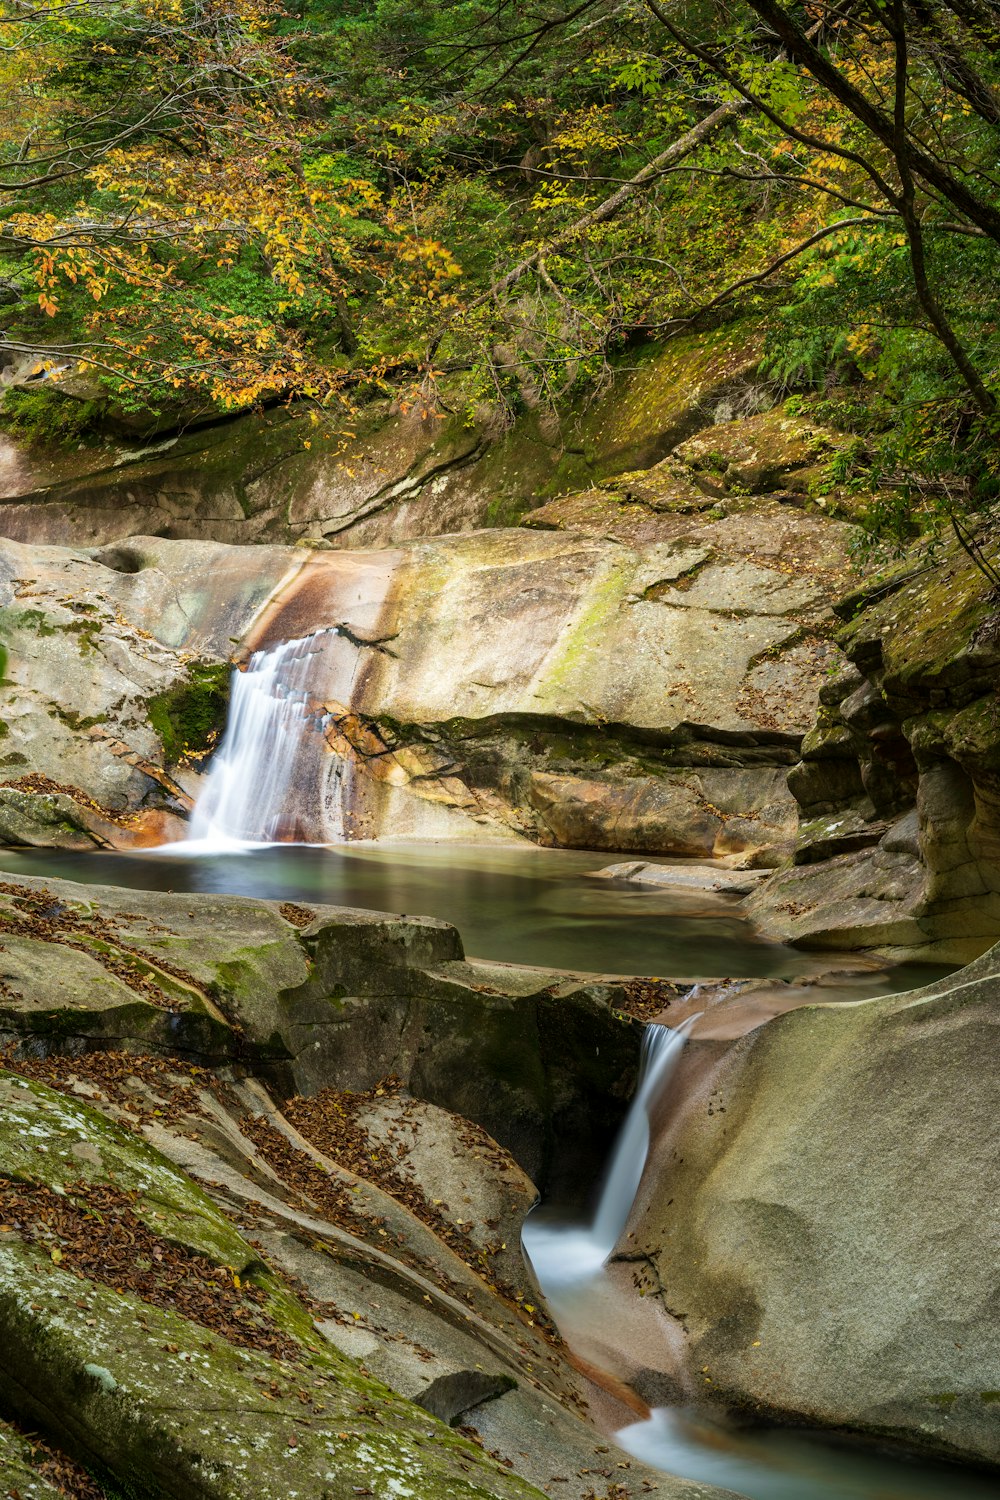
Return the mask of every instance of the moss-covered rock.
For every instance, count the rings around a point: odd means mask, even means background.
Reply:
[[[803,742],[803,760],[788,777],[806,820],[796,858],[813,863],[847,849],[879,844],[870,854],[774,882],[754,899],[754,915],[770,935],[819,942],[835,929],[895,954],[966,962],[1000,937],[1000,708],[995,687],[1000,658],[1000,612],[987,579],[957,543],[941,547],[932,563],[911,558],[871,579],[837,606],[846,622],[838,638],[848,662],[823,685],[817,724]]]
[[[467,963],[457,931],[443,921],[320,907],[307,927],[292,925],[277,904],[234,897],[118,890],[58,880],[0,880],[0,1032],[26,1048],[56,1053],[115,1046],[215,1063],[242,1058],[285,1089],[310,1094],[323,1087],[368,1088],[393,1073],[419,1098],[464,1116],[490,1131],[536,1181],[544,1181],[556,1158],[570,1175],[603,1152],[621,1117],[638,1062],[639,1028],[615,1011],[616,985],[572,980],[558,973]]]
[[[844,436],[801,415],[790,415],[781,407],[707,427],[675,448],[675,457],[695,475],[697,483],[711,493],[741,492],[760,494],[784,489],[807,493],[810,472],[821,458],[834,452]]]
[[[165,1160],[88,1107],[9,1073],[0,1076],[0,1188],[6,1221],[0,1239],[0,1323],[9,1357],[0,1376],[0,1399],[72,1453],[96,1466],[128,1493],[244,1500],[247,1493],[287,1500],[287,1495],[347,1500],[363,1485],[379,1497],[406,1492],[436,1500],[474,1500],[539,1494],[462,1438],[366,1376],[322,1339],[305,1309],[203,1193]],[[96,1245],[87,1221],[102,1225]]]
[[[159,737],[167,765],[202,756],[214,747],[224,728],[229,700],[230,669],[227,663],[202,662],[191,664],[187,670],[187,677],[149,699],[146,706],[150,725]]]
[[[420,536],[515,523],[542,498],[582,487],[623,470],[648,467],[698,428],[774,401],[756,374],[763,344],[760,326],[742,323],[629,352],[607,392],[560,413],[522,412],[512,427],[483,415],[471,421],[460,377],[447,383],[452,417],[416,406],[404,411],[380,399],[361,409],[346,436],[336,425],[315,424],[312,413],[286,409],[216,422],[195,431],[188,419],[170,431],[170,413],[160,422],[105,424],[110,440],[67,470],[36,450],[24,456],[17,482],[0,506],[0,525],[7,536],[98,546],[136,533],[228,542],[309,542],[339,546],[383,546]],[[60,429],[93,410],[54,391],[44,398]]]
[[[37,1442],[30,1441],[6,1421],[0,1420],[0,1493],[18,1500],[59,1500],[67,1494],[58,1472],[54,1472],[50,1456]]]

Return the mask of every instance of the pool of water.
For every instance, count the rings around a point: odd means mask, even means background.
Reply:
[[[751,1431],[727,1429],[693,1412],[660,1408],[645,1422],[632,1425],[617,1433],[617,1440],[632,1456],[670,1473],[733,1491],[749,1500],[995,1500],[1000,1490],[1000,1478],[876,1450],[824,1441],[821,1437],[797,1432],[769,1430]]]
[[[457,925],[469,956],[581,971],[692,979],[725,977],[785,979],[826,974],[842,965],[837,955],[803,952],[761,940],[741,915],[735,898],[592,878],[615,856],[584,851],[544,850],[528,845],[460,845],[444,843],[330,846],[273,845],[237,852],[194,854],[177,845],[164,852],[133,854],[48,851],[5,851],[0,862],[4,871],[134,888],[236,894],[260,898],[341,905],[440,918]],[[918,965],[880,971],[849,955],[845,981],[859,996],[918,986],[943,971]]]

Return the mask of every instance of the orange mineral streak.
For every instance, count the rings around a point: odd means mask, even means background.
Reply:
[[[311,556],[291,578],[287,579],[261,611],[241,645],[236,661],[240,666],[256,651],[269,649],[284,641],[301,638],[324,629],[344,625],[356,641],[379,641],[392,633],[393,598],[391,586],[395,572],[406,556],[399,550],[372,552],[337,551]]]

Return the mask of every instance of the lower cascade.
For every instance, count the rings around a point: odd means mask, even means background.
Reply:
[[[331,757],[324,733],[330,718],[319,692],[325,672],[325,638],[336,633],[324,630],[254,653],[245,671],[234,670],[227,727],[191,816],[189,843],[209,851],[241,844],[319,841],[319,801],[334,802],[322,809],[323,842],[343,839],[342,792],[346,763],[336,761],[331,792],[321,797]]]
[[[609,1162],[600,1195],[590,1224],[571,1228],[550,1226],[534,1218],[527,1219],[521,1236],[524,1249],[546,1298],[556,1307],[567,1292],[599,1276],[625,1228],[650,1150],[650,1110],[663,1094],[677,1066],[687,1036],[694,1023],[694,1017],[676,1029],[651,1023],[644,1032],[638,1086]]]
[[[652,1119],[667,1098],[687,1041],[701,1016],[693,1016],[674,1028],[650,1023],[644,1031],[638,1085],[610,1157],[592,1217],[584,1226],[547,1221],[545,1211],[535,1209],[522,1229],[522,1248],[564,1339],[589,1365],[629,1384],[644,1351],[656,1351],[656,1334],[650,1343],[650,1321],[609,1264],[625,1233],[650,1156]],[[959,1471],[922,1469],[876,1451],[828,1445],[819,1433],[740,1425],[724,1427],[692,1397],[689,1404],[654,1406],[645,1417],[617,1430],[614,1437],[619,1446],[649,1468],[721,1488],[750,1500],[960,1500],[982,1500],[993,1491],[990,1480]],[[683,1334],[661,1329],[666,1369],[673,1367]]]

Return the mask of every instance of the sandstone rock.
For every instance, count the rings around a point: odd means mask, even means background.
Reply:
[[[421,536],[515,522],[536,504],[539,493],[557,494],[626,468],[649,466],[699,427],[738,408],[752,410],[774,399],[754,375],[762,353],[759,329],[739,325],[645,349],[638,363],[632,353],[605,396],[556,420],[528,411],[509,432],[483,415],[475,426],[466,422],[467,393],[452,381],[452,406],[463,414],[448,420],[418,403],[405,412],[379,400],[359,411],[348,434],[294,409],[241,416],[192,430],[191,412],[174,433],[154,422],[129,431],[119,418],[111,422],[105,440],[78,454],[12,446],[1,468],[0,531],[16,539],[93,546],[137,533],[236,543],[296,543],[377,548]]]
[[[760,326],[738,323],[714,331],[630,354],[630,371],[589,408],[578,425],[584,453],[592,455],[600,476],[649,467],[665,457],[681,442],[712,421],[730,419],[740,411],[752,411],[773,405],[773,397],[757,374],[763,349]]]
[[[847,597],[836,610],[848,622],[839,641],[852,660],[820,689],[819,721],[802,743],[803,761],[789,773],[788,784],[807,821],[800,830],[798,860],[818,861],[849,846],[862,847],[890,821],[879,850],[854,862],[856,913],[872,937],[879,927],[897,957],[911,944],[910,955],[964,962],[986,949],[1000,934],[1000,881],[996,875],[1000,838],[1000,717],[994,684],[1000,651],[996,606],[983,577],[957,545],[950,545],[933,568],[909,561]],[[794,883],[781,878],[759,900],[756,916],[769,936],[826,934],[830,913],[815,905],[831,898],[843,904],[844,934],[851,930],[850,868],[841,865]],[[902,858],[913,862],[905,891],[890,874]],[[874,907],[888,896],[894,907]]]
[[[67,792],[78,789],[82,808],[95,803],[113,815],[134,813],[151,804],[182,809],[185,794],[165,768],[166,753],[154,723],[159,714],[168,725],[171,702],[190,694],[198,663],[220,664],[299,557],[292,552],[162,543],[151,539],[115,547],[93,557],[61,548],[29,547],[6,541],[0,549],[0,632],[4,648],[5,678],[1,770],[6,768],[20,784],[27,773],[44,776]],[[19,808],[21,837],[26,837],[30,819],[23,801]],[[73,814],[74,821],[87,820],[82,811]],[[44,801],[33,815],[44,817]],[[100,834],[111,841],[106,822]]]
[[[872,847],[879,844],[888,831],[887,824],[867,820],[854,811],[831,818],[821,818],[800,824],[793,859],[796,865],[813,864],[838,855]]]
[[[962,962],[976,955],[967,944],[957,943],[955,949],[932,948],[914,913],[922,895],[924,873],[919,861],[906,854],[891,854],[879,848],[838,855],[815,864],[799,865],[777,871],[769,882],[749,899],[746,912],[771,939],[814,947],[838,949],[868,948],[900,958],[913,957],[918,949],[929,961]]]
[[[519,1286],[526,1280],[520,1248],[520,1227],[539,1196],[536,1186],[512,1157],[502,1154],[493,1138],[466,1119],[423,1101],[386,1092],[380,1097],[377,1092],[352,1116],[377,1153],[387,1153],[395,1172],[419,1191],[432,1191],[431,1205],[468,1241],[473,1254],[489,1255],[492,1272],[508,1285]]]
[[[416,1400],[417,1404],[451,1426],[457,1425],[460,1418],[472,1408],[498,1398],[516,1387],[516,1382],[509,1376],[503,1374],[491,1375],[471,1369],[436,1378]]]
[[[307,928],[286,921],[277,903],[213,895],[177,895],[27,878],[0,882],[0,1032],[52,1052],[115,1044],[216,1062],[243,1056],[288,1092],[311,1094],[322,1088],[367,1089],[394,1073],[414,1096],[482,1126],[512,1154],[535,1183],[574,1176],[608,1148],[634,1080],[639,1048],[638,1027],[615,1011],[616,987],[545,971],[465,962],[456,929],[431,919],[320,907]]]
[[[699,482],[716,483],[718,493],[736,487],[756,494],[803,485],[803,471],[811,469],[822,455],[832,453],[842,440],[842,435],[809,420],[807,416],[789,416],[780,407],[706,428],[676,447],[675,456],[698,477]]]
[[[769,876],[767,871],[710,867],[629,862],[609,866],[594,872],[595,876],[626,881],[637,884],[743,896],[751,894]]]
[[[128,1052],[79,1051],[79,1038],[54,1035],[47,1018],[21,1013],[15,1067],[24,1079],[0,1078],[0,1190],[13,1171],[21,1182],[42,1171],[84,1206],[110,1182],[129,1194],[136,1213],[176,1251],[192,1243],[214,1255],[222,1281],[209,1287],[211,1308],[224,1310],[241,1289],[261,1283],[281,1308],[280,1336],[308,1343],[306,1368],[238,1347],[231,1360],[218,1330],[184,1326],[192,1308],[182,1288],[166,1311],[73,1278],[70,1304],[50,1300],[43,1273],[90,1272],[65,1248],[60,1262],[45,1243],[36,1259],[18,1260],[21,1296],[58,1372],[52,1390],[73,1379],[72,1420],[44,1430],[91,1461],[104,1455],[88,1424],[107,1423],[116,1435],[112,1471],[119,1479],[149,1427],[150,1462],[165,1493],[183,1495],[196,1452],[213,1461],[211,1482],[244,1500],[245,1431],[231,1412],[256,1408],[238,1381],[271,1392],[257,1439],[265,1494],[278,1457],[302,1495],[335,1430],[342,1461],[362,1464],[342,1491],[325,1471],[329,1494],[351,1496],[355,1481],[388,1500],[394,1468],[381,1492],[382,1445],[352,1446],[372,1425],[389,1442],[400,1425],[405,1450],[415,1412],[384,1389],[414,1400],[433,1387],[454,1397],[444,1414],[481,1431],[487,1448],[507,1459],[526,1488],[492,1490],[490,1475],[466,1469],[473,1495],[533,1493],[555,1474],[567,1476],[567,1500],[585,1500],[607,1443],[580,1415],[591,1389],[539,1330],[537,1308],[516,1256],[517,1229],[535,1189],[501,1146],[467,1120],[386,1087],[290,1099],[282,1109],[246,1068],[255,1062],[253,1033],[267,1024],[263,994],[276,994],[278,1015],[291,995],[296,1016],[296,978],[318,954],[321,974],[361,979],[384,997],[425,987],[414,966],[436,959],[453,987],[466,969],[482,1006],[504,1004],[496,981],[507,982],[507,1033],[512,995],[546,991],[534,1014],[560,1066],[545,1065],[555,1111],[567,1111],[575,1022],[559,1000],[574,991],[556,976],[466,965],[453,958],[457,938],[445,925],[355,915],[338,937],[321,915],[303,946],[270,904],[232,902],[212,910],[204,931],[186,914],[192,898],[127,895],[117,891],[96,903],[120,951],[143,951],[178,975],[180,960],[217,980],[216,998],[235,1016],[239,1000],[249,1023],[240,1042],[238,1076],[196,1067],[182,1045],[172,1060],[168,1038],[155,1057],[125,1017],[113,1042]],[[65,1146],[48,1124],[25,1122],[5,1091],[24,1088],[34,1110],[42,1080],[60,1090],[55,1111],[72,1122]],[[633,1466],[632,1477],[660,1500],[721,1500],[721,1492]],[[435,1487],[433,1442],[405,1481],[430,1497],[453,1491]],[[494,1073],[493,1092],[518,1084],[531,1054],[509,1037],[511,1069]],[[307,1320],[260,1254],[310,1293],[316,1325]],[[498,1400],[468,1410],[468,1372],[486,1370]],[[105,1220],[99,1264],[121,1266],[106,1201],[96,1199]],[[213,1382],[211,1444],[196,1444],[195,1414]],[[50,922],[75,900],[79,889],[62,882],[43,905]],[[480,1065],[484,1012],[469,1017],[473,1043],[464,1071]],[[124,1277],[155,1256],[134,1235]],[[24,909],[44,882],[13,890],[4,893]],[[609,1040],[592,1016],[582,1019],[581,1038]],[[132,1133],[124,1137],[79,1101],[98,1106]],[[233,1217],[254,1227],[252,1253],[233,1228]],[[604,1059],[583,1054],[580,1071],[599,1077]],[[585,1125],[596,1101],[591,1097],[576,1121],[566,1115],[568,1132]],[[116,1402],[128,1400],[136,1421],[121,1423]],[[377,1069],[381,1061],[359,1044],[364,1070]],[[346,1384],[348,1411],[335,1404],[337,1383]],[[212,1203],[180,1174],[193,1174],[211,1195]],[[45,985],[44,957],[34,970],[37,989]],[[461,1059],[454,1044],[448,1066],[459,1076]],[[69,1007],[65,985],[56,984],[53,998]],[[222,962],[224,918],[232,964]],[[336,989],[327,1002],[335,1012],[346,1003]],[[175,1381],[184,1389],[161,1416]],[[35,946],[59,953],[53,935]],[[346,1001],[364,1021],[364,1001]],[[129,924],[129,950],[116,923]],[[34,1423],[35,1405],[17,1407]],[[0,1262],[10,1241],[0,1234]]]
[[[733,1045],[679,1102],[635,1211],[630,1269],[683,1327],[682,1379],[701,1399],[734,1405],[752,1415],[902,1439],[938,1453],[996,1464],[1000,1459],[1000,1433],[994,1392],[1000,1385],[994,1244],[998,1233],[993,1122],[1000,1104],[995,1067],[997,950],[969,968],[922,991],[850,1005],[812,1006],[777,1019]]]

